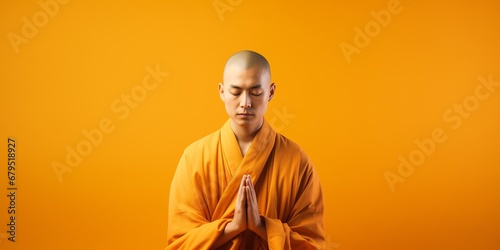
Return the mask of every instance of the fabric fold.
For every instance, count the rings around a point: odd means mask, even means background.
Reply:
[[[267,240],[260,239],[256,234],[248,230],[234,238],[219,249],[325,249],[325,242],[323,228],[323,199],[319,179],[311,161],[298,145],[285,137],[275,132],[265,120],[245,155],[241,153],[229,119],[221,129],[195,142],[186,148],[175,173],[170,190],[168,233],[168,249],[210,249],[216,240],[233,217],[236,198],[241,179],[246,174],[251,175],[256,193],[259,211],[266,224]]]

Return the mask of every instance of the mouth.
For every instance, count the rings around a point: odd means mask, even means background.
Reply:
[[[253,114],[247,113],[237,113],[237,116],[242,117],[248,117],[253,116]]]

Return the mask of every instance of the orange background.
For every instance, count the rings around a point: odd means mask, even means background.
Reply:
[[[277,87],[276,96],[268,109],[267,118],[277,130],[301,145],[313,160],[321,178],[326,205],[325,228],[329,249],[500,249],[500,87],[496,85],[491,93],[482,87],[483,100],[474,99],[480,76],[500,83],[500,18],[498,1],[465,1],[441,2],[420,0],[391,0],[355,1],[305,1],[222,0],[214,2],[226,4],[226,10],[219,14],[211,1],[127,1],[113,2],[72,0],[65,4],[49,0],[33,1],[3,1],[0,5],[0,61],[1,147],[0,194],[0,249],[163,249],[166,245],[167,206],[170,182],[183,149],[193,141],[219,128],[228,119],[216,90],[225,61],[232,53],[244,49],[256,50],[268,58]],[[11,136],[17,139],[17,243],[7,241],[7,138]],[[102,119],[111,122],[114,130],[103,135],[102,142],[92,148],[87,156],[59,181],[53,167],[54,161],[66,165],[67,147],[74,149],[86,139],[81,130],[97,130]],[[446,141],[437,144],[431,154],[412,160],[420,165],[406,170],[404,180],[391,186],[384,176],[389,172],[399,176],[400,156],[407,159],[420,149],[414,141],[428,139],[436,127],[445,133]],[[114,102],[140,88],[148,68],[170,73],[125,115],[110,109]],[[367,24],[372,36],[364,41],[358,37],[358,52],[346,57],[340,44],[355,46],[356,29],[365,30]],[[385,13],[395,6],[399,8],[382,26],[371,13]],[[469,105],[468,118],[453,110],[457,104]],[[11,42],[13,35],[23,36],[23,27],[29,38],[16,45]],[[25,20],[35,25],[36,31],[27,31]],[[42,3],[52,3],[47,11]]]

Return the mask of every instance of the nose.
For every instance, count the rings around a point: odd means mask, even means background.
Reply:
[[[249,95],[245,90],[241,95],[240,106],[242,108],[247,108],[251,107],[251,101]]]

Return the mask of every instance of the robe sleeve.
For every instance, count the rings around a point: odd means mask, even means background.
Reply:
[[[166,249],[209,249],[214,243],[224,229],[229,220],[225,219],[220,219],[211,221],[207,211],[202,210],[203,205],[201,203],[204,197],[199,197],[204,194],[199,192],[199,185],[203,185],[200,181],[196,180],[196,175],[188,163],[189,158],[185,151],[179,163],[173,178],[170,191],[169,204],[167,240],[168,245]]]
[[[265,217],[266,228],[268,239],[268,246],[270,250],[279,249],[325,249],[324,226],[324,207],[322,191],[317,173],[312,164],[309,160],[305,153],[301,152],[301,167],[300,182],[295,202],[292,208],[291,213],[287,221]]]

